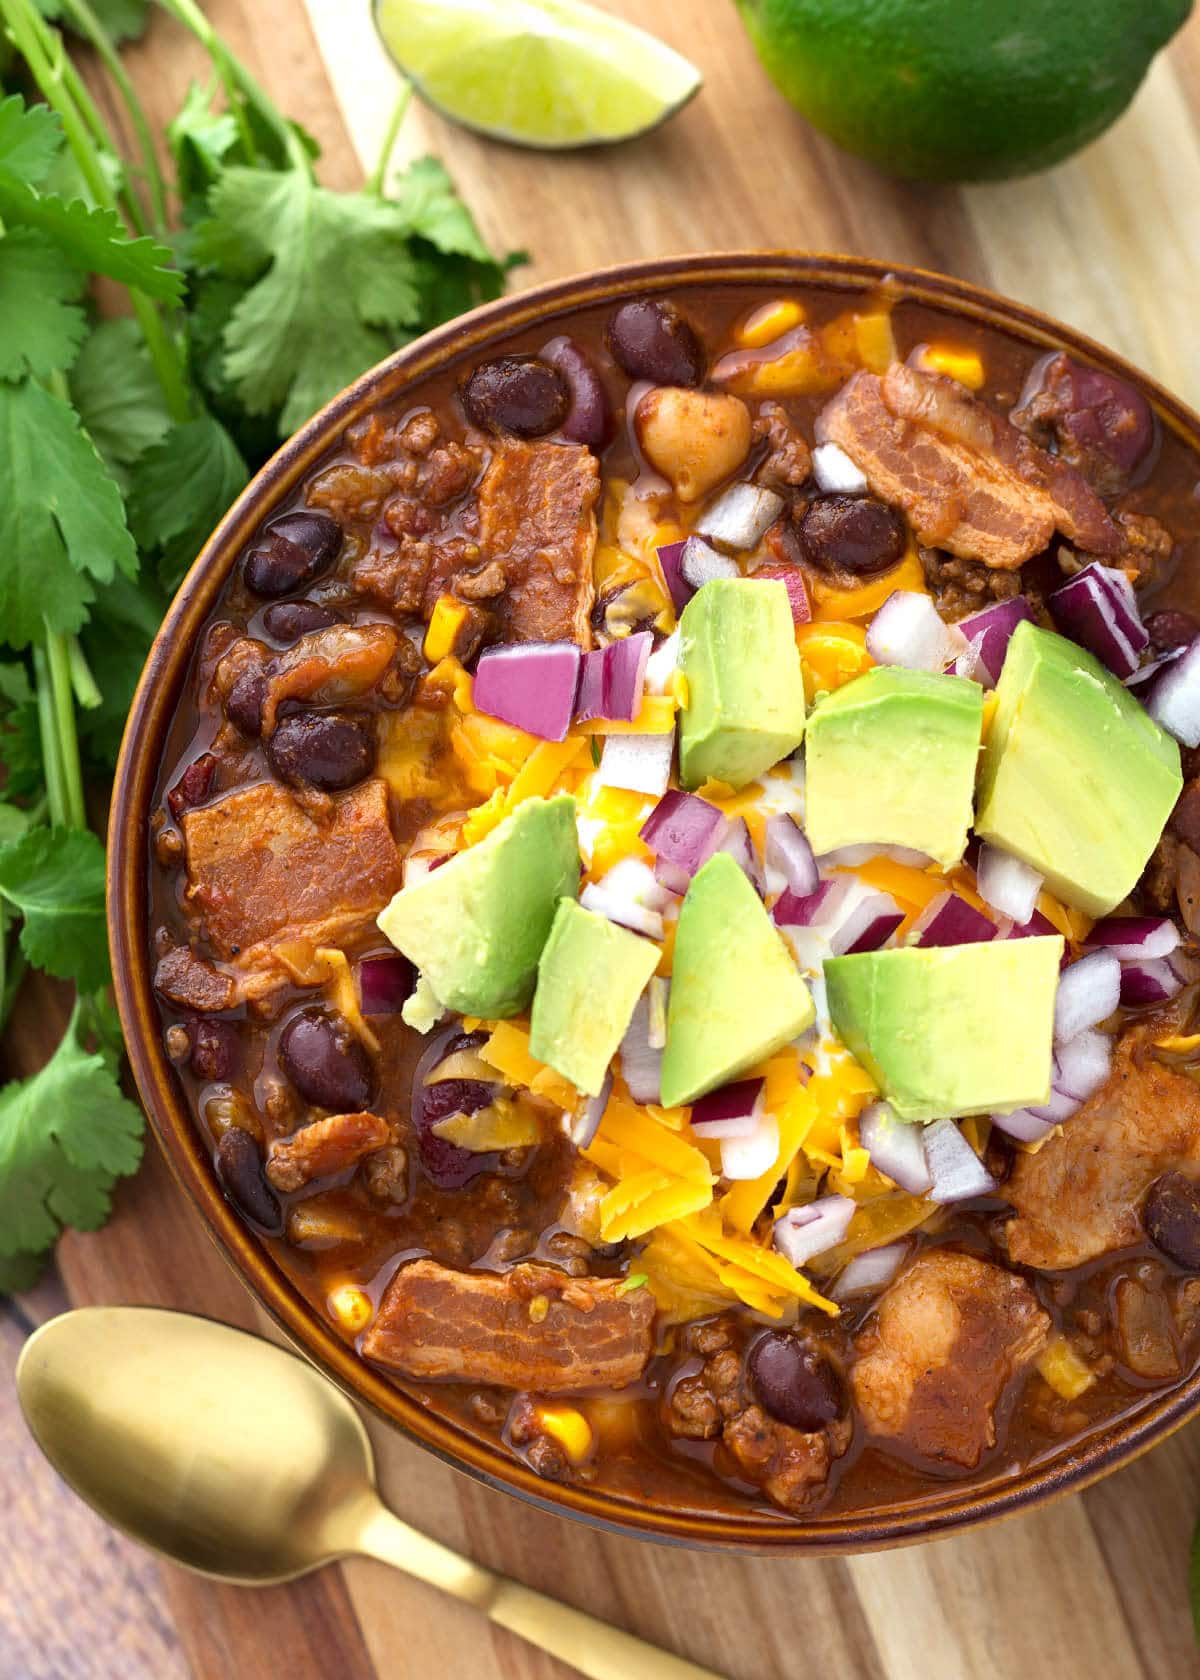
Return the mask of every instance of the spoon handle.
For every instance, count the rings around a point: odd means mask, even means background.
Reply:
[[[696,1680],[721,1680],[720,1676],[470,1560],[417,1531],[380,1505],[373,1510],[356,1537],[354,1549],[413,1575],[478,1608],[494,1622],[568,1664],[590,1680]]]

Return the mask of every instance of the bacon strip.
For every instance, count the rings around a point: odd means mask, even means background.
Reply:
[[[580,446],[513,441],[496,446],[478,490],[480,547],[485,560],[499,562],[505,581],[504,593],[492,603],[505,629],[501,641],[572,640],[587,648],[591,643],[590,615],[594,599],[593,560],[597,530],[594,510],[600,487],[598,462],[588,449]]]
[[[837,444],[861,468],[874,495],[904,511],[922,543],[1004,570],[1014,569],[1044,549],[1057,528],[1087,553],[1111,557],[1120,549],[1120,536],[1101,502],[1075,469],[1046,453],[951,379],[894,362],[883,377],[865,372],[856,373],[818,416],[817,440]]]
[[[265,1168],[266,1176],[277,1190],[288,1193],[301,1189],[313,1180],[328,1177],[354,1166],[365,1156],[390,1143],[391,1133],[388,1121],[370,1112],[331,1115],[306,1125],[289,1136],[274,1143]]]

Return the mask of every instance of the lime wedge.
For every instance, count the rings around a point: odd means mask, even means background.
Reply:
[[[620,141],[654,128],[681,107],[700,88],[701,76],[692,64],[652,36],[579,0],[375,0],[375,23],[388,50],[419,92],[445,115],[480,133],[529,146],[551,148]]]

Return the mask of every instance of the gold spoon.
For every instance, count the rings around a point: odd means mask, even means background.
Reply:
[[[99,1513],[135,1540],[201,1573],[248,1586],[286,1581],[351,1553],[377,1558],[473,1605],[494,1621],[595,1680],[720,1680],[716,1675],[461,1556],[401,1521],[378,1498],[370,1439],[350,1402],[308,1363],[263,1339],[200,1317],[155,1308],[97,1307],[69,1312],[46,1323],[26,1343],[17,1367],[17,1389],[26,1420],[41,1449],[65,1480]]]

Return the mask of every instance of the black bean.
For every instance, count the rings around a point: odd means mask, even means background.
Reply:
[[[834,1420],[844,1411],[844,1401],[838,1379],[828,1361],[821,1353],[797,1337],[783,1332],[767,1332],[754,1343],[748,1356],[747,1369],[757,1396],[764,1409],[778,1421],[811,1433]]]
[[[188,766],[167,794],[167,803],[173,817],[178,820],[185,811],[203,803],[210,797],[213,790],[217,767],[217,759],[211,752],[202,754]]]
[[[498,358],[482,363],[473,370],[463,387],[463,403],[470,422],[482,430],[511,433],[526,438],[545,435],[559,427],[567,414],[570,402],[567,384],[557,369],[533,356]]]
[[[342,527],[327,513],[304,509],[285,514],[268,525],[247,553],[243,568],[244,581],[255,594],[270,598],[280,597],[306,585],[332,565],[341,545]]]
[[[241,1054],[240,1036],[237,1026],[232,1021],[196,1016],[187,1023],[190,1048],[189,1053],[189,1065],[195,1078],[208,1082],[232,1080],[240,1064]]]
[[[800,537],[806,554],[812,563],[825,571],[858,574],[874,572],[895,565],[903,556],[907,542],[904,521],[894,509],[870,497],[831,495],[815,499],[806,510],[799,524]]]
[[[264,611],[262,621],[267,634],[274,640],[283,644],[291,644],[303,635],[342,621],[342,615],[332,608],[308,599],[274,602]]]
[[[443,1189],[459,1189],[478,1175],[495,1168],[496,1158],[493,1153],[469,1151],[435,1134],[431,1128],[439,1121],[455,1113],[473,1114],[493,1100],[497,1088],[483,1081],[456,1079],[425,1084],[426,1079],[448,1055],[465,1050],[477,1050],[484,1041],[484,1034],[470,1035],[452,1032],[435,1039],[422,1055],[414,1073],[411,1113],[417,1136],[417,1150],[422,1170],[432,1183]]]
[[[1181,610],[1161,610],[1150,615],[1144,622],[1154,650],[1163,651],[1189,645],[1200,633],[1200,622],[1191,614]]]
[[[279,1201],[265,1180],[258,1145],[248,1132],[236,1126],[225,1131],[218,1144],[216,1154],[216,1172],[225,1194],[242,1215],[269,1234],[279,1234],[283,1227],[282,1211]]]
[[[1144,1208],[1143,1221],[1149,1238],[1161,1252],[1189,1271],[1200,1271],[1200,1184],[1177,1172],[1163,1174],[1151,1187]]]
[[[609,320],[605,335],[609,350],[620,367],[632,378],[649,380],[655,384],[694,387],[702,383],[706,370],[706,357],[696,332],[674,304],[660,300],[640,299],[622,305]]]
[[[252,669],[244,672],[233,684],[225,700],[225,713],[228,720],[243,734],[251,738],[258,738],[262,731],[262,710],[266,695],[266,678],[262,670]]]
[[[371,1099],[373,1083],[369,1058],[343,1017],[309,1007],[292,1016],[279,1036],[278,1055],[281,1067],[299,1094],[309,1103],[337,1114],[365,1111]]]
[[[560,428],[562,436],[574,442],[586,445],[596,451],[602,450],[612,438],[613,418],[607,394],[595,368],[582,348],[569,338],[561,337],[551,341],[542,350],[543,359],[557,369],[567,384],[570,395],[570,405]]]
[[[267,756],[276,776],[295,785],[308,784],[329,792],[346,789],[363,780],[374,768],[376,749],[372,728],[368,719],[337,713],[300,712],[281,720],[268,743]]]

